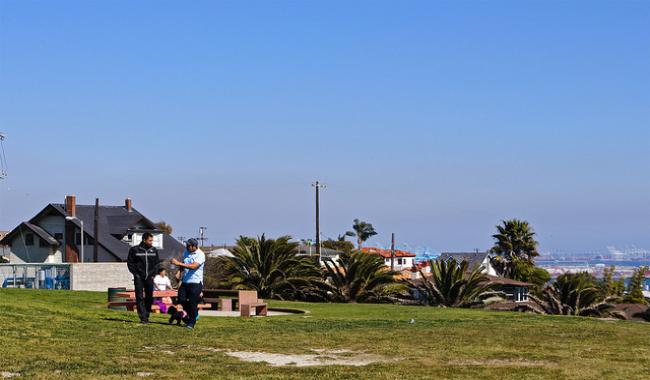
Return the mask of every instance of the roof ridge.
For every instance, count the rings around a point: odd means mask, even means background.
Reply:
[[[100,203],[99,207],[121,208],[125,208],[125,206],[121,205],[101,205]],[[93,207],[94,209],[95,205],[93,204],[76,204],[76,207]],[[50,205],[64,207],[65,205],[61,203],[50,203]],[[131,210],[135,210],[134,206]]]

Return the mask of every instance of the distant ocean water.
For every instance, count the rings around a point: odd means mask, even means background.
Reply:
[[[593,266],[600,264],[607,266],[626,267],[631,267],[650,266],[650,259],[624,260],[610,260],[602,259],[580,260],[561,261],[559,260],[541,260],[536,260],[536,264],[541,267],[547,267],[570,266],[574,267],[577,266]]]

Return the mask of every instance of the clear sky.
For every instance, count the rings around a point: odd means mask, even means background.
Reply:
[[[399,242],[441,250],[489,249],[494,226],[503,218],[519,217],[533,223],[543,250],[568,252],[605,251],[608,245],[650,247],[650,2],[646,1],[226,1],[185,2],[143,1],[46,1],[0,0],[0,130],[7,134],[6,149],[10,176],[0,183],[0,229],[9,229],[38,212],[47,202],[61,202],[66,194],[76,194],[80,203],[121,204],[126,196],[134,198],[134,206],[153,219],[164,219],[174,227],[174,235],[195,236],[200,225],[207,226],[210,243],[231,243],[239,234],[289,234],[298,238],[313,237],[313,180],[319,179],[328,185],[322,194],[322,230],[325,237],[337,237],[358,217],[374,224],[380,234],[370,243],[387,244],[393,231]]]

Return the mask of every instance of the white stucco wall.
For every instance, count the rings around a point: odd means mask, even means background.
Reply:
[[[483,260],[482,265],[484,268],[482,272],[492,276],[497,276],[497,272],[496,271],[491,264],[490,258],[488,257],[487,257]]]
[[[397,270],[406,269],[408,269],[412,267],[414,258],[410,257],[395,257],[394,266]],[[390,267],[391,263],[391,259],[389,258],[385,258],[385,265]],[[399,259],[401,259],[402,264],[399,264]]]

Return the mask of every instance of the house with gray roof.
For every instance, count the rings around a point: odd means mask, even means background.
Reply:
[[[491,264],[490,257],[488,252],[458,252],[454,253],[450,252],[445,252],[440,255],[439,260],[448,260],[454,258],[457,262],[466,261],[468,262],[468,267],[472,270],[476,268],[483,267],[482,272],[488,275],[493,276],[497,276],[497,272]]]
[[[441,254],[438,260],[449,260],[453,258],[458,262],[464,261],[468,261],[468,270],[473,270],[477,268],[482,268],[481,272],[487,275],[487,281],[492,284],[494,291],[502,292],[505,296],[506,302],[498,305],[505,310],[512,310],[512,304],[528,301],[529,288],[533,285],[532,284],[503,277],[499,276],[491,263],[489,252],[459,252],[455,253],[447,252]],[[420,267],[421,272],[426,274],[430,272],[430,266]],[[414,283],[424,280],[416,278]],[[501,310],[495,306],[494,310]]]
[[[131,199],[126,199],[122,206],[76,205],[76,196],[67,196],[64,204],[52,203],[47,205],[31,219],[21,223],[0,240],[0,245],[10,246],[10,262],[15,263],[64,263],[87,262],[126,262],[129,248],[140,243],[143,234],[148,231],[154,235],[154,246],[158,248],[161,259],[167,259],[182,254],[184,246],[171,236],[156,228],[155,223],[133,208]],[[80,248],[83,240],[83,250]]]

